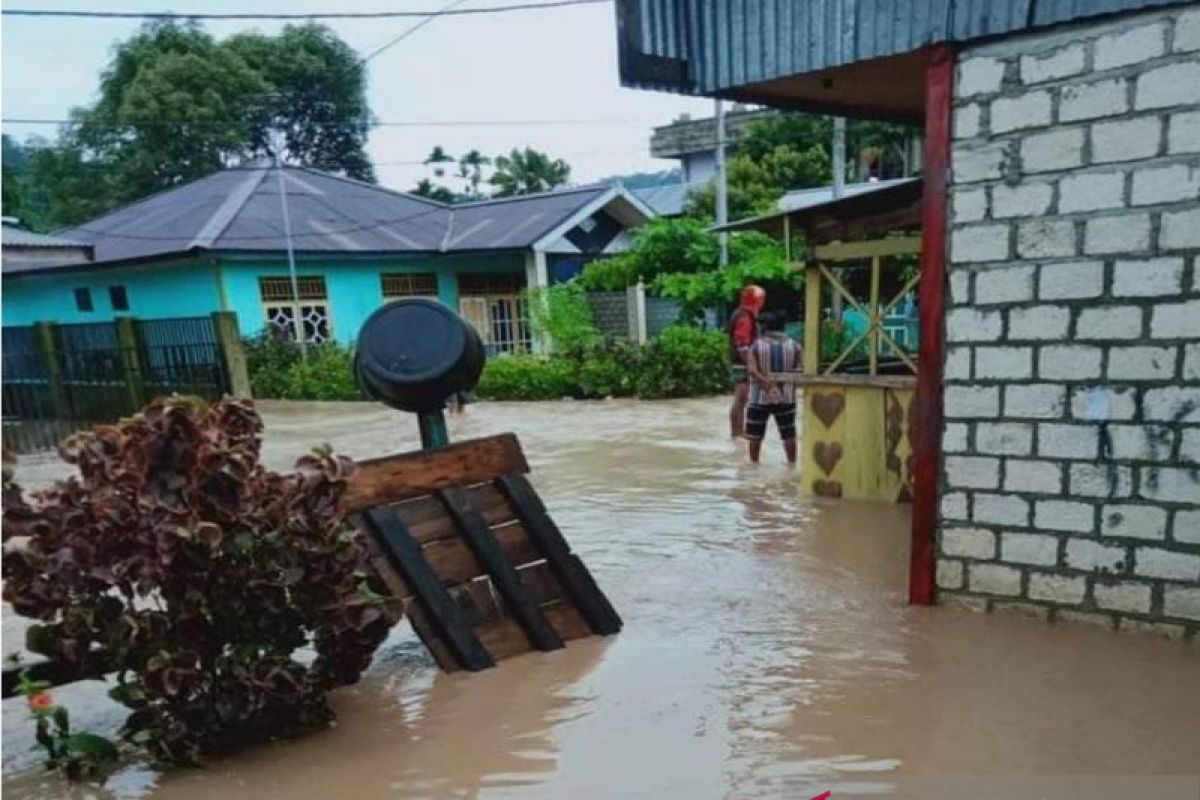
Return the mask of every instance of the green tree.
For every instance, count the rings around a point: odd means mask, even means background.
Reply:
[[[418,196],[446,203],[452,203],[460,199],[453,191],[443,186],[433,183],[430,179],[426,178],[420,180],[416,186],[411,192]]]
[[[655,218],[633,231],[633,244],[627,251],[607,259],[595,261],[585,267],[580,279],[586,288],[600,291],[619,290],[641,281],[650,284],[661,275],[671,273],[692,273],[717,269],[719,262],[719,247],[716,237],[708,231],[708,223],[692,218]]]
[[[265,80],[269,89],[253,131],[252,148],[259,153],[270,152],[270,131],[282,131],[284,143],[284,157],[293,162],[371,182],[375,180],[374,168],[364,148],[373,118],[366,97],[366,68],[358,54],[329,28],[315,24],[287,25],[278,36],[271,37],[256,33],[239,34],[225,41],[221,46],[242,58],[248,66]]]
[[[498,156],[495,160],[496,170],[489,182],[498,188],[494,196],[503,197],[536,193],[549,190],[566,183],[570,176],[570,166],[560,159],[555,159],[548,155],[527,146],[524,150],[514,149],[507,155]]]
[[[467,181],[468,188],[467,193],[470,199],[479,199],[483,196],[479,188],[483,178],[483,169],[492,163],[491,159],[483,155],[476,149],[472,149],[459,158],[459,176]]]

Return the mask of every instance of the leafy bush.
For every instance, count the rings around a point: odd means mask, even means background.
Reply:
[[[548,287],[527,289],[526,294],[526,306],[529,310],[530,323],[535,337],[545,337],[556,351],[571,351],[591,346],[601,341],[601,335],[595,325],[586,292],[577,280]]]
[[[353,370],[353,351],[332,341],[307,347],[307,357],[303,358],[299,348],[294,342],[267,334],[245,342],[253,396],[260,398],[306,400],[363,400],[356,383]]]
[[[331,688],[356,681],[395,620],[393,609],[370,588],[362,537],[345,526],[337,505],[355,464],[325,450],[300,458],[292,474],[269,473],[260,465],[261,421],[250,402],[227,399],[211,405],[179,396],[154,401],[135,417],[72,436],[59,447],[61,456],[81,473],[28,500],[6,474],[3,515],[3,596],[19,614],[41,621],[28,629],[28,649],[72,666],[97,657],[118,679],[110,695],[131,710],[122,730],[123,738],[163,760],[190,763],[226,749],[323,725],[333,717],[325,695]],[[315,654],[307,664],[294,657],[302,647]]]
[[[526,356],[504,356],[488,362],[476,392],[481,398],[500,400],[546,400],[563,398],[598,399],[609,397],[635,397],[646,399],[692,396],[718,393],[728,389],[730,379],[725,335],[720,332],[706,332],[683,326],[674,326],[665,330],[660,338],[642,345],[616,340],[545,358]]]

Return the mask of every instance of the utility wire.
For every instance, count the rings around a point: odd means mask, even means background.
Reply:
[[[366,64],[374,58],[410,36],[425,26],[437,19],[437,15],[444,15],[466,2],[466,0],[453,0],[433,14],[432,14],[417,22],[383,45],[370,52],[359,60],[361,64]]]
[[[274,20],[348,20],[438,17],[479,15],[609,3],[613,0],[551,0],[543,3],[524,3],[476,8],[445,8],[438,10],[406,11],[344,12],[301,13],[208,13],[140,12],[73,10],[17,9],[5,8],[0,10],[2,16],[49,18],[156,19],[241,20],[269,21]]]

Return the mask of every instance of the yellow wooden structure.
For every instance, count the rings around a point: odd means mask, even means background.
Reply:
[[[912,275],[890,298],[881,297],[882,275],[895,266],[897,256],[916,256],[921,252],[919,232],[921,181],[915,180],[816,205],[726,226],[725,230],[760,230],[783,238],[789,263],[805,272],[804,373],[790,376],[802,390],[803,404],[800,455],[802,489],[809,494],[907,503],[911,499],[913,474],[912,435],[916,363],[883,327],[883,319],[918,283],[919,275]],[[828,363],[821,363],[821,324],[828,299],[835,295],[867,320],[866,328]],[[860,302],[838,277],[838,269],[870,269],[868,297]],[[865,341],[867,354],[866,372],[847,371],[847,360]],[[806,246],[803,260],[792,260],[792,234],[803,232]],[[899,365],[901,374],[881,374],[881,355],[885,350]]]

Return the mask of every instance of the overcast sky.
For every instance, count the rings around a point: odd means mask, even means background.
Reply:
[[[368,145],[383,185],[407,191],[428,169],[404,162],[420,162],[437,143],[456,155],[474,147],[489,155],[529,144],[570,162],[574,182],[587,182],[613,173],[669,169],[677,162],[650,159],[648,144],[651,126],[667,123],[684,111],[700,117],[711,113],[711,101],[621,88],[618,84],[614,9],[609,4],[438,19],[370,62],[367,94],[379,120],[409,122],[468,120],[599,120],[587,125],[522,124],[518,126],[375,128]],[[130,36],[140,23],[127,20],[4,17],[2,33],[3,95],[0,99],[4,118],[63,118],[71,107],[91,102],[114,43]],[[5,0],[8,7],[189,12],[318,12],[433,9],[446,5],[445,0]],[[328,22],[346,42],[363,54],[374,50],[415,22],[411,19]],[[208,29],[218,37],[253,28],[272,33],[282,25],[258,22],[208,22]],[[3,131],[22,138],[31,132],[54,138],[55,128],[5,124]],[[467,0],[463,8],[503,4],[513,0]]]

